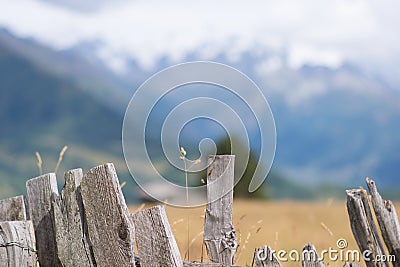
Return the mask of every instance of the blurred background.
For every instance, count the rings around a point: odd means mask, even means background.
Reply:
[[[66,0],[0,1],[0,199],[24,193],[26,180],[39,175],[35,151],[39,152],[43,161],[43,172],[54,172],[61,148],[68,146],[58,172],[59,184],[63,184],[62,172],[79,166],[85,170],[106,162],[114,162],[121,182],[127,182],[124,192],[128,202],[138,203],[147,198],[136,186],[128,171],[122,154],[121,135],[124,112],[135,90],[153,74],[171,65],[192,60],[212,60],[233,66],[247,75],[257,83],[268,100],[275,118],[277,134],[276,156],[269,177],[255,194],[247,195],[248,178],[242,180],[234,191],[238,196],[280,199],[311,199],[332,198],[345,199],[344,188],[363,186],[365,177],[373,177],[386,198],[400,199],[400,36],[398,32],[400,3],[395,1],[343,1],[236,1],[184,1],[68,1]],[[235,107],[237,112],[251,118],[250,111],[236,99],[212,89],[193,87],[168,96],[157,104],[146,133],[150,155],[166,175],[177,181],[184,181],[184,174],[171,167],[160,154],[160,127],[169,111],[180,101],[196,96],[214,96]],[[180,140],[192,160],[198,156],[198,142],[207,136],[214,140],[220,153],[229,153],[229,140],[222,128],[210,121],[194,121],[185,126]],[[249,168],[245,175],[250,177],[258,158],[259,132],[249,124],[249,130],[252,149]],[[201,176],[192,179],[191,185],[200,184]]]

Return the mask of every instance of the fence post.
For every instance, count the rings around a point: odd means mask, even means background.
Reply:
[[[190,261],[183,261],[183,267],[247,267],[245,266],[234,266],[229,264],[213,263],[198,262]]]
[[[372,198],[372,203],[379,226],[381,230],[382,236],[385,242],[388,249],[390,255],[394,255],[397,260],[393,263],[395,267],[400,266],[400,226],[395,207],[390,200],[383,200],[377,189],[375,182],[368,178],[366,180],[368,188]]]
[[[58,196],[58,191],[56,177],[54,173],[50,173],[28,180],[26,183],[27,193],[29,208],[29,213],[34,226],[36,241],[36,246],[38,253],[39,262],[42,267],[51,266],[61,266],[57,254],[51,211],[51,198]]]
[[[31,221],[7,221],[5,222],[0,222],[0,266],[18,267],[23,266],[36,267],[36,260],[35,237],[34,232],[33,225]]]
[[[362,267],[362,266],[356,263],[352,262],[346,262],[344,266],[342,267]]]
[[[176,267],[182,267],[183,265],[180,253],[172,232],[166,215],[164,206],[157,206],[132,214],[132,218],[135,226],[136,240],[137,245],[142,267],[161,267],[165,266]]]
[[[310,243],[309,243],[303,248],[302,253],[302,267],[323,267],[325,266],[322,261],[321,261],[314,245]]]
[[[224,264],[234,264],[234,256],[237,246],[236,236],[232,221],[233,188],[234,182],[234,155],[213,155],[208,157],[207,184],[207,204],[204,227],[204,240],[209,257],[211,261]]]
[[[14,197],[9,198],[1,200],[0,201],[0,221],[23,221],[27,220],[27,214],[25,206],[25,200],[24,196],[16,196]]]
[[[347,207],[351,228],[354,236],[359,247],[361,252],[363,253],[367,251],[371,252],[370,257],[373,258],[379,255],[381,258],[384,253],[379,235],[377,233],[375,224],[372,217],[369,205],[367,193],[364,189],[354,189],[352,190],[346,190],[347,196]],[[365,260],[367,267],[384,266],[388,266],[388,262],[376,262],[372,260],[369,261]]]
[[[272,250],[270,246],[267,246],[256,249],[254,255],[254,266],[257,267],[282,267]]]
[[[135,266],[133,250],[134,242],[134,226],[129,216],[128,210],[120,186],[116,171],[112,162],[92,168],[83,178],[81,184],[81,192],[88,228],[88,232],[92,246],[95,260],[97,266]]]
[[[80,190],[80,184],[83,176],[82,169],[76,169],[65,172],[65,184],[60,195],[52,201],[52,212],[54,220],[54,227],[58,258],[63,266],[95,266],[92,249],[88,235],[86,222]]]

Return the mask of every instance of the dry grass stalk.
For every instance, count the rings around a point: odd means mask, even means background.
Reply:
[[[333,233],[327,225],[323,222],[320,223],[323,228],[327,231],[329,235],[333,237],[335,235]]]
[[[37,150],[37,152],[35,152],[35,155],[37,159],[37,166],[39,170],[39,175],[42,175],[43,174],[43,170],[42,168],[43,162],[40,154]]]
[[[188,178],[188,174],[186,162],[186,154],[187,154],[186,150],[182,147],[180,147],[180,151],[181,155],[180,158],[184,163],[185,178],[186,196],[187,205],[189,205],[189,201]],[[189,228],[190,230],[189,214],[187,217],[187,258],[188,261],[190,258],[190,245],[189,238],[190,240],[190,235]],[[185,256],[186,258],[186,253]]]
[[[135,210],[135,213],[140,211],[143,210],[146,205],[147,204],[143,203]]]
[[[177,220],[175,220],[172,224],[173,226],[181,222],[183,222],[183,220],[185,219],[181,218]]]
[[[279,234],[276,230],[275,234],[274,247],[275,248],[276,248],[278,243],[279,238]]]
[[[56,165],[55,170],[54,172],[57,173],[60,165],[63,159],[63,157],[68,148],[68,146],[64,146],[60,152],[58,160]]]
[[[256,226],[261,224],[264,221],[262,220],[258,220],[256,223],[251,226],[249,231],[243,244],[244,245],[239,248],[241,248],[237,256],[236,261],[238,261],[243,251],[245,251],[246,247],[249,242],[250,238],[252,235],[252,231],[256,232],[255,233],[255,234],[259,232],[261,230],[262,226],[259,226],[256,230]],[[240,220],[244,218],[245,216],[246,215],[242,215],[240,219]],[[241,236],[240,237],[241,239]]]
[[[194,244],[197,239],[204,234],[204,231],[202,231],[198,233],[191,241],[186,251],[185,256],[189,251],[190,247]]]

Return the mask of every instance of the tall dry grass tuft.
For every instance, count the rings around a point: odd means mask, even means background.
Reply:
[[[63,157],[65,153],[68,149],[68,146],[64,146],[60,152],[58,160],[55,168],[54,173],[57,173],[60,165],[63,159]]]

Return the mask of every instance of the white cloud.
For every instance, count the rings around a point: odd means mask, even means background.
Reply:
[[[186,54],[195,51],[199,56],[210,57],[222,52],[234,60],[244,51],[258,47],[271,47],[275,49],[288,49],[288,65],[298,67],[305,63],[336,66],[347,60],[362,63],[367,68],[397,62],[400,57],[400,37],[397,33],[396,25],[400,25],[400,17],[396,12],[400,6],[400,2],[388,0],[379,0],[363,1],[359,0],[319,1],[306,0],[296,1],[240,1],[235,2],[224,0],[217,3],[211,0],[199,1],[156,1],[152,0],[120,1],[115,6],[84,13],[61,6],[51,5],[43,1],[1,1],[0,6],[0,26],[6,27],[19,36],[32,37],[57,49],[64,49],[85,41],[100,40],[104,45],[102,57],[115,69],[120,70],[124,67],[123,57],[132,57],[148,68],[152,67],[156,59],[166,55],[174,61],[183,60]]]
[[[343,58],[339,51],[334,50],[336,49],[324,50],[323,48],[313,47],[306,45],[294,45],[290,47],[289,52],[288,65],[291,67],[296,69],[301,67],[305,63],[312,65],[322,65],[327,66],[333,68],[338,68],[343,62]]]

